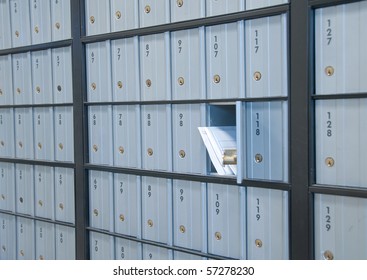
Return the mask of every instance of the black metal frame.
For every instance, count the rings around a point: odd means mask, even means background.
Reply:
[[[0,158],[0,162],[20,163],[75,168],[75,205],[76,255],[77,259],[89,259],[89,232],[107,232],[89,227],[88,206],[88,171],[93,170],[174,179],[275,189],[288,191],[290,195],[290,259],[314,259],[313,239],[313,197],[315,193],[360,197],[367,198],[366,189],[346,186],[340,187],[315,184],[314,102],[319,99],[356,98],[367,98],[367,93],[324,95],[314,95],[314,9],[329,6],[357,2],[361,0],[290,0],[290,3],[272,7],[175,23],[92,36],[85,36],[84,0],[71,0],[72,39],[61,41],[4,50],[0,50],[0,55],[13,54],[68,46],[72,46],[73,94],[73,104],[52,104],[0,106],[0,108],[73,106],[74,116],[74,133],[75,159],[74,163],[66,163],[31,160]],[[87,110],[88,106],[107,105],[206,103],[224,102],[221,100],[189,100],[114,102],[86,102],[86,73],[85,44],[104,41],[200,27],[221,24],[282,14],[288,14],[289,76],[289,97],[231,99],[225,101],[261,102],[268,101],[289,101],[289,183],[260,180],[244,180],[238,185],[234,177],[226,176],[210,176],[114,167],[88,164],[88,136]],[[109,235],[126,239],[210,258],[221,259],[221,257],[131,237],[115,233],[108,233]],[[68,226],[74,226],[67,223],[52,221],[53,223]],[[46,219],[30,217],[35,220],[50,222]],[[29,218],[25,215],[11,213],[12,215]],[[0,213],[10,213],[1,210]]]

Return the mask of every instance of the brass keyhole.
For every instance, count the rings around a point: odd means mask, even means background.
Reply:
[[[331,66],[327,66],[325,69],[325,74],[328,76],[332,76],[334,73],[334,68]]]
[[[178,79],[178,83],[180,86],[184,85],[184,78],[183,77],[179,77]]]
[[[259,248],[261,248],[263,244],[261,240],[260,239],[256,239],[255,242],[255,246]]]
[[[147,152],[148,156],[152,156],[153,154],[153,149],[149,148],[148,148]]]
[[[149,227],[153,227],[153,222],[150,218],[147,222],[147,223]]]
[[[61,92],[62,90],[62,88],[59,84],[57,87],[58,92]]]
[[[92,90],[96,90],[96,85],[97,84],[93,83],[91,85]]]
[[[115,15],[117,19],[120,19],[121,17],[121,12],[120,11],[116,11]]]
[[[94,215],[97,216],[99,215],[99,211],[96,209],[94,209],[93,212]]]
[[[41,150],[42,148],[42,143],[38,143],[38,149]]]
[[[19,31],[15,31],[16,38],[17,36],[18,38],[20,34]]]
[[[120,90],[123,86],[123,83],[120,81],[118,81],[117,86]]]
[[[19,95],[21,93],[21,89],[19,88],[16,89],[16,90]]]
[[[179,229],[181,233],[185,233],[186,231],[185,226],[181,225],[180,225]]]
[[[184,150],[180,150],[179,153],[180,158],[185,158],[186,154]]]
[[[93,151],[96,152],[98,151],[98,146],[97,145],[93,145]]]
[[[95,23],[95,18],[96,17],[92,16],[90,18],[90,23],[93,24]]]
[[[218,241],[222,239],[222,236],[220,232],[215,232],[215,237],[217,241],[218,239]]]
[[[23,148],[23,143],[20,141],[18,144],[20,148]]]
[[[146,5],[144,11],[145,9],[145,13],[147,13],[147,14],[151,12],[151,7],[148,5]]]
[[[261,80],[262,75],[261,74],[259,71],[256,71],[253,76],[254,80],[257,81]]]
[[[60,150],[63,150],[64,147],[62,143],[58,143],[60,144],[58,146]]]
[[[177,5],[178,7],[182,7],[183,5],[183,0],[177,0]]]
[[[39,34],[37,33],[39,33],[39,29],[37,25],[34,29],[35,33]]]
[[[147,87],[151,87],[152,83],[150,79],[147,79],[146,81],[146,85]]]
[[[214,75],[213,79],[214,83],[220,83],[221,78],[220,77],[220,76],[216,74],[217,75]]]
[[[331,251],[327,250],[326,250],[323,255],[325,260],[333,260],[334,258],[333,253]]]
[[[254,158],[256,163],[261,163],[263,160],[263,156],[260,154],[256,154],[255,157],[256,158]]]
[[[61,26],[59,22],[58,23],[57,21],[55,25],[56,29],[60,29]]]
[[[60,202],[59,207],[61,210],[64,210],[64,206],[62,202],[61,204]]]
[[[40,87],[38,85],[36,88],[36,92],[39,94],[41,91]]]
[[[124,153],[124,149],[121,145],[119,148],[119,153],[122,154]]]
[[[123,214],[122,214],[120,216],[119,215],[120,221],[124,222],[125,220],[125,218]]]
[[[327,157],[325,160],[325,164],[329,167],[333,167],[335,163],[334,159],[331,157]]]

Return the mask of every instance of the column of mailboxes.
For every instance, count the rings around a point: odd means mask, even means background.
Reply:
[[[316,183],[322,185],[341,186],[363,188],[367,187],[367,174],[365,168],[367,164],[367,98],[348,98],[348,94],[367,93],[367,29],[367,0],[356,3],[323,8],[315,10],[315,69],[316,95],[343,94],[345,98],[341,99],[330,99],[326,98],[315,101],[316,168]],[[315,259],[367,259],[367,199],[319,194],[315,194]]]
[[[86,44],[87,101],[96,103],[88,105],[89,160],[91,164],[202,175],[213,174],[197,127],[225,125],[236,126],[238,155],[237,178],[240,183],[243,178],[280,181],[288,181],[288,118],[287,101],[255,102],[233,102],[229,105],[206,103],[207,99],[266,98],[288,96],[287,61],[287,15],[283,15],[179,31]],[[288,259],[288,193],[283,191],[256,188],[112,173],[93,170],[89,172],[90,227],[107,232],[103,233],[90,230],[90,258],[98,259],[204,259],[194,252],[243,259]],[[165,1],[90,1],[86,2],[86,36],[240,11],[263,6],[279,4],[286,1]],[[174,104],[158,103],[169,100],[188,101]],[[154,241],[158,246],[143,244],[138,240]],[[178,246],[190,250],[192,254],[177,251]],[[119,102],[118,105],[102,105],[97,102]],[[112,237],[108,232],[120,234],[128,238]],[[150,101],[150,104],[130,105],[141,101]]]
[[[73,135],[72,81],[71,60],[71,47],[4,55],[0,56],[0,157],[33,160],[48,162],[74,162]],[[75,259],[74,198],[74,169],[68,168],[28,164],[1,162],[0,158],[0,259]],[[41,1],[11,1],[0,1],[0,48],[5,49],[66,39],[70,39],[70,0]],[[34,217],[44,218],[36,221]],[[55,225],[55,221],[63,222]]]

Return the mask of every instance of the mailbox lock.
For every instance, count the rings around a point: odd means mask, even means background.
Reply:
[[[145,13],[148,13],[146,14],[150,13],[151,9],[152,8],[148,5],[146,6],[145,7],[144,11],[145,9]]]
[[[183,5],[183,0],[177,0],[177,5],[178,7],[182,7]]]
[[[225,149],[223,155],[223,165],[236,165],[237,163],[237,150],[235,149]]]
[[[34,29],[35,33],[39,34],[37,33],[39,33],[39,29],[37,25]]]
[[[94,209],[93,212],[94,215],[97,216],[99,215],[99,213],[97,209]]]
[[[255,245],[257,248],[261,248],[263,244],[261,240],[260,239],[256,239],[255,241]]]
[[[181,233],[185,233],[186,231],[185,226],[181,225],[180,225],[179,229]]]
[[[256,71],[253,76],[254,80],[257,81],[261,80],[262,76],[260,72],[258,71]]]
[[[124,222],[125,220],[125,218],[123,214],[120,214],[119,219],[120,217],[120,221]]]
[[[40,149],[41,151],[42,147],[42,143],[38,143],[38,149]]]
[[[61,26],[59,22],[58,23],[57,21],[55,25],[56,29],[60,29]]]
[[[325,74],[328,76],[332,76],[334,73],[334,68],[331,66],[327,66],[325,69]]]
[[[123,86],[122,82],[120,81],[118,81],[117,85],[120,90]]]
[[[95,23],[95,18],[96,17],[92,16],[90,18],[90,23],[93,24]]]
[[[59,207],[62,211],[64,208],[64,207],[63,203],[61,203],[60,202]]]
[[[96,83],[92,83],[91,86],[92,90],[96,90]]]
[[[263,156],[260,154],[256,154],[255,157],[255,162],[257,163],[261,163],[263,160]]]
[[[147,223],[149,227],[153,227],[153,222],[150,218],[147,222]]]
[[[62,143],[58,143],[60,144],[58,145],[60,150],[63,150],[64,147]]]
[[[184,85],[184,78],[183,77],[179,77],[178,79],[178,83],[180,86]]]
[[[148,148],[147,152],[148,156],[152,156],[153,154],[153,149],[149,148]]]
[[[146,85],[147,87],[151,87],[152,83],[150,79],[147,79],[146,81]]]
[[[214,83],[220,83],[221,78],[220,77],[217,73],[216,75],[214,75],[213,79]]]
[[[218,239],[218,241],[222,239],[222,236],[220,232],[215,232],[215,237],[217,241]]]
[[[331,251],[327,250],[326,250],[323,255],[325,260],[333,260],[334,258],[333,253]]]
[[[120,19],[121,17],[121,12],[119,11],[118,10],[115,14],[117,19]]]
[[[327,157],[325,160],[325,164],[329,167],[333,167],[335,163],[334,159],[331,157]]]
[[[179,153],[179,157],[181,158],[185,158],[186,154],[184,150],[180,150]]]
[[[119,148],[119,153],[122,154],[124,153],[124,149],[121,145]]]
[[[93,145],[93,151],[96,152],[98,151],[98,146],[97,145]]]

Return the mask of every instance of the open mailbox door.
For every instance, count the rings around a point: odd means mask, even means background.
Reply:
[[[220,127],[198,127],[201,136],[204,143],[206,147],[210,158],[215,168],[219,175],[237,175],[237,156],[236,133],[236,126],[222,126]]]

